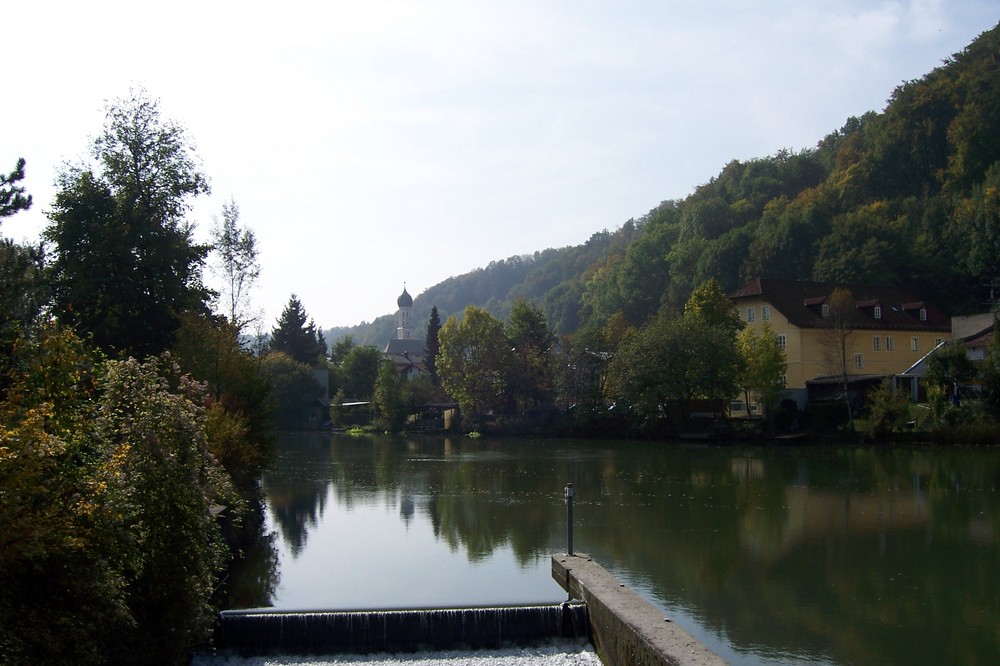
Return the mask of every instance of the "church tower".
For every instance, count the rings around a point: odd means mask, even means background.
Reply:
[[[413,339],[413,330],[411,320],[411,315],[413,300],[407,291],[404,282],[404,288],[402,294],[397,298],[398,312],[397,340],[408,340]]]
[[[423,361],[426,353],[424,340],[415,333],[412,321],[412,313],[413,299],[407,291],[405,285],[402,293],[397,299],[398,308],[396,338],[388,340],[384,352],[385,357],[393,362],[398,372],[406,378],[410,378],[427,371]]]

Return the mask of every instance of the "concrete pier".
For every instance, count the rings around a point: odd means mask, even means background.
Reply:
[[[719,666],[726,662],[682,628],[671,622],[657,609],[635,592],[627,588],[609,572],[584,554],[558,554],[552,556],[552,577],[574,598],[584,601],[587,605],[592,643],[605,666]]]

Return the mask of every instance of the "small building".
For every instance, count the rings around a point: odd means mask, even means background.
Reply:
[[[927,373],[929,359],[938,349],[950,344],[962,345],[969,360],[978,365],[985,360],[988,348],[993,341],[996,317],[992,312],[974,315],[952,317],[952,335],[950,340],[943,341],[939,346],[931,350],[903,372],[894,377],[894,384],[897,390],[905,391],[913,401],[923,401],[926,397],[925,386],[923,380]],[[977,385],[972,387],[973,391],[979,390]]]
[[[985,360],[987,350],[993,339],[996,320],[996,315],[991,312],[974,315],[952,318],[952,340],[961,342],[965,348],[967,356],[971,361],[980,362]]]
[[[951,338],[951,320],[944,312],[909,290],[894,287],[756,278],[729,295],[742,321],[759,333],[765,325],[770,326],[785,352],[787,364],[785,382],[788,395],[802,409],[808,401],[808,385],[811,381],[817,388],[827,383],[812,381],[842,375],[831,341],[835,325],[843,333],[848,375],[852,377],[891,377],[903,373],[941,343]],[[845,313],[832,312],[834,291],[842,288],[850,293],[852,307]]]

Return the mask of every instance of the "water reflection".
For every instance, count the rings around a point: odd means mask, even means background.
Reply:
[[[280,535],[281,580],[273,601],[283,607],[371,607],[539,602],[560,600],[561,592],[549,578],[548,554],[565,548],[564,484],[571,480],[576,487],[574,540],[577,550],[590,552],[733,663],[987,663],[1000,653],[1000,515],[997,492],[1000,457],[993,449],[763,448],[662,446],[656,444],[297,436],[282,441],[279,465],[263,478],[272,525]]]

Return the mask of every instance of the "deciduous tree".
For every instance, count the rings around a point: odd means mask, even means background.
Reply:
[[[213,238],[213,249],[218,259],[213,269],[223,279],[223,287],[220,295],[220,307],[228,319],[236,328],[239,334],[256,319],[251,309],[250,294],[260,274],[256,236],[251,228],[239,224],[239,209],[233,199],[223,205],[221,222],[217,220],[212,230]]]
[[[824,305],[824,327],[820,336],[820,343],[823,349],[824,360],[831,375],[841,377],[844,397],[850,425],[853,431],[854,423],[854,416],[850,398],[848,379],[849,368],[847,358],[849,347],[849,338],[853,331],[857,315],[854,297],[850,290],[836,287]]]
[[[348,397],[360,400],[369,400],[373,395],[380,365],[383,359],[383,353],[373,345],[362,345],[351,348],[340,367],[340,376],[343,390]]]
[[[320,395],[320,387],[313,375],[313,370],[307,365],[296,361],[282,351],[271,351],[263,358],[262,371],[269,382],[271,402],[276,426],[283,430],[294,430],[301,429],[309,425],[309,418],[315,399]]]
[[[770,423],[773,410],[777,405],[784,390],[783,380],[786,369],[785,354],[770,324],[765,324],[758,336],[751,327],[744,328],[740,333],[737,340],[737,347],[744,362],[741,369],[739,382],[745,394],[748,411],[751,397],[756,398],[762,409],[762,413]]]
[[[201,282],[201,270],[208,248],[193,241],[193,225],[185,220],[193,198],[208,191],[208,184],[196,161],[191,145],[181,125],[161,117],[158,101],[149,98],[144,91],[133,91],[129,97],[115,101],[108,107],[104,129],[92,146],[92,163],[66,167],[57,180],[59,186],[44,235],[52,249],[51,275],[57,315],[111,354],[144,356],[157,354],[169,348],[183,311],[206,311],[209,292]]]
[[[547,325],[545,315],[541,308],[520,298],[512,307],[506,327],[506,334],[511,350],[511,366],[508,375],[508,387],[512,398],[524,409],[535,407],[551,402],[552,376],[550,362],[550,352],[555,340]]]
[[[505,336],[502,323],[481,307],[470,306],[465,309],[462,321],[450,316],[440,332],[441,354],[439,360],[439,371],[443,385],[447,392],[459,402],[464,412],[474,416],[483,414],[503,406],[506,401],[506,373],[510,363],[510,348]]]
[[[731,302],[725,295],[717,280],[710,278],[694,290],[684,306],[684,318],[693,321],[699,321],[711,327],[717,328],[735,337],[738,332],[744,326]]]
[[[210,451],[243,487],[257,480],[273,449],[273,427],[268,382],[263,372],[262,358],[244,347],[236,327],[223,317],[199,316],[188,312],[182,318],[173,353],[183,372],[206,384],[210,409],[207,419]]]
[[[391,360],[385,359],[380,363],[374,389],[373,401],[383,424],[386,429],[392,432],[397,432],[401,430],[406,420],[406,406],[403,391],[403,378],[396,370],[395,365]]]
[[[182,663],[191,649],[209,634],[215,619],[210,599],[225,560],[226,553],[219,524],[210,517],[213,505],[234,507],[238,502],[228,477],[209,454],[202,407],[204,388],[186,377],[168,377],[177,370],[166,361],[153,360],[143,363],[133,359],[110,362],[100,383],[101,401],[95,425],[98,439],[109,449],[102,480],[107,489],[107,506],[115,521],[114,554],[125,583],[125,600],[136,627],[112,646],[110,661],[121,663]]]

